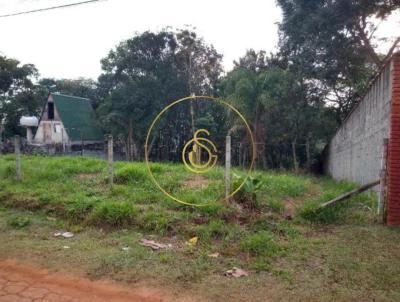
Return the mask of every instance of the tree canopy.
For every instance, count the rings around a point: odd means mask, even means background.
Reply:
[[[311,82],[321,96],[328,102],[335,105],[337,116],[339,122],[343,119],[359,99],[372,76],[386,63],[400,41],[398,37],[393,38],[392,45],[386,54],[379,53],[377,49],[375,33],[380,20],[384,19],[400,7],[400,2],[391,0],[363,0],[357,1],[339,0],[335,1],[325,0],[276,0],[283,12],[283,19],[279,26],[280,32],[280,54],[290,63],[290,68]]]

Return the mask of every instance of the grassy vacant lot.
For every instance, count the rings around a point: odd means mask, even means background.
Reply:
[[[197,208],[180,205],[168,199],[154,187],[147,174],[144,163],[115,163],[115,186],[111,191],[107,188],[106,165],[103,161],[87,158],[23,157],[23,182],[14,182],[14,157],[3,155],[0,159],[0,257],[15,257],[44,265],[51,268],[83,273],[92,278],[110,278],[131,284],[135,283],[166,287],[176,292],[183,291],[213,301],[274,301],[291,300],[340,301],[357,300],[399,301],[400,294],[400,231],[375,224],[375,200],[372,195],[360,195],[341,206],[317,213],[313,211],[316,205],[353,188],[352,184],[304,175],[266,172],[253,172],[253,178],[260,182],[256,200],[249,201],[244,190],[236,201],[228,206],[213,204],[207,207]],[[220,194],[222,186],[219,171],[199,179],[187,178],[181,165],[159,164],[152,166],[153,171],[166,188],[188,201],[199,195],[206,203]],[[173,245],[171,250],[154,252],[137,244],[142,237]],[[224,276],[224,272],[235,266],[248,270],[251,274],[248,278],[232,279]],[[76,233],[75,238],[62,240],[52,237],[54,231],[63,229]],[[199,243],[193,247],[184,243],[193,236],[199,236]],[[287,210],[298,212],[293,220],[284,219]],[[208,257],[215,252],[221,253],[218,258]]]

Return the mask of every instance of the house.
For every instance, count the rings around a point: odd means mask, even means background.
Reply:
[[[104,137],[101,130],[97,125],[90,99],[55,93],[50,93],[42,111],[37,130],[31,143],[41,145],[62,145],[64,149],[69,148],[75,145],[103,143]]]

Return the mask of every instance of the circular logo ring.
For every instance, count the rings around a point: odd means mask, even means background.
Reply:
[[[243,180],[241,184],[232,192],[227,196],[218,201],[226,200],[230,199],[234,195],[242,188],[250,174],[250,173],[253,168],[255,160],[255,144],[253,135],[250,127],[248,123],[242,114],[233,106],[225,101],[214,97],[208,96],[190,96],[183,98],[179,99],[173,102],[160,111],[156,117],[152,122],[149,128],[146,136],[145,145],[145,160],[148,172],[154,184],[167,196],[173,200],[181,204],[186,205],[198,207],[204,207],[210,205],[212,202],[201,204],[192,203],[181,200],[165,190],[157,181],[152,172],[150,166],[149,157],[148,150],[149,152],[148,146],[151,133],[155,125],[162,115],[168,110],[172,107],[184,101],[200,99],[204,100],[213,101],[221,104],[226,106],[238,115],[245,125],[249,133],[251,142],[252,150],[252,155],[250,167],[248,168],[246,176]]]

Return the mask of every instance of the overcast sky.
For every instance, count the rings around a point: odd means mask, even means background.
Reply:
[[[121,41],[130,38],[137,32],[148,30],[159,30],[167,26],[179,28],[189,24],[195,27],[197,32],[209,43],[214,45],[217,50],[224,55],[223,63],[226,70],[231,69],[233,60],[237,59],[245,53],[246,49],[253,48],[257,50],[275,51],[278,39],[276,23],[281,20],[281,13],[274,0],[200,0],[196,1],[184,0],[105,0],[90,4],[5,18],[0,18],[0,53],[9,57],[17,58],[24,63],[32,63],[36,65],[42,77],[68,78],[87,77],[96,79],[101,71],[100,60]],[[81,0],[0,0],[0,15],[10,13],[76,2]],[[399,13],[388,22],[385,22],[379,32],[380,36],[387,36],[389,32],[393,35],[400,32]]]

